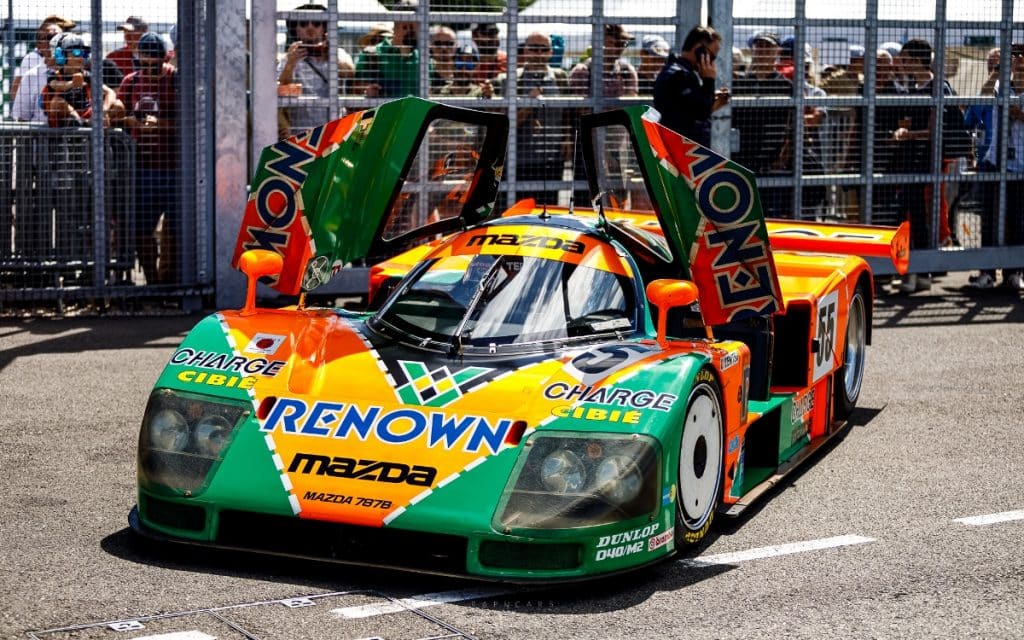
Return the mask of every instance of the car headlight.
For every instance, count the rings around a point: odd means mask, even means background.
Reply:
[[[151,488],[156,485],[189,495],[205,484],[215,464],[221,460],[224,452],[236,430],[251,409],[247,404],[215,400],[199,395],[159,389],[150,396],[140,432],[138,455],[138,473],[140,483]]]
[[[170,451],[183,451],[189,443],[189,432],[187,420],[177,411],[170,409],[163,409],[156,413],[148,425],[150,442],[154,448]]]
[[[562,494],[579,492],[583,487],[587,478],[586,471],[582,462],[573,452],[565,450],[559,450],[547,456],[543,461],[540,472],[541,480],[545,487],[553,492]]]
[[[525,529],[560,529],[599,525],[651,514],[659,509],[659,457],[656,440],[639,435],[625,437],[617,434],[535,433],[527,443],[505,490],[495,523],[496,528],[505,531]]]
[[[196,449],[199,454],[215,457],[219,455],[231,431],[231,425],[222,415],[214,414],[205,416],[196,423],[194,435]]]
[[[595,482],[599,490],[613,502],[619,504],[626,504],[638,496],[643,486],[643,479],[639,469],[633,460],[623,455],[614,455],[606,458],[598,465],[595,475]]]

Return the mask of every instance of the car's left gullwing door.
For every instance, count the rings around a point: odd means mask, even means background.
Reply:
[[[451,107],[412,97],[389,102],[370,110],[354,113],[266,147],[260,156],[231,264],[237,268],[241,254],[248,249],[268,249],[284,257],[283,272],[267,284],[284,295],[295,295],[326,283],[343,265],[391,257],[420,239],[479,222],[491,215],[503,166],[508,130],[507,116]]]

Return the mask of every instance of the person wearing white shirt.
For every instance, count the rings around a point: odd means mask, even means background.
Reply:
[[[51,23],[44,23],[36,31],[36,48],[23,57],[18,68],[10,90],[11,99],[15,101],[26,76],[31,71],[39,67],[45,68],[45,58],[50,55],[50,47],[49,43],[52,38],[62,32],[61,26]],[[37,98],[39,94],[35,93],[32,97]]]

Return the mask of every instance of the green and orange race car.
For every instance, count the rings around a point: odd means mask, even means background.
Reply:
[[[641,105],[581,118],[579,136],[593,201],[587,209],[518,202],[500,212],[495,206],[508,132],[507,117],[406,98],[332,122],[263,150],[233,258],[250,282],[244,309],[218,312],[201,321],[172,354],[145,408],[138,449],[138,503],[129,516],[133,530],[163,540],[517,582],[581,579],[648,565],[703,541],[716,514],[736,515],[839,431],[858,398],[871,329],[873,283],[867,255],[907,268],[907,230],[764,220],[754,179],[747,170],[657,124],[657,113]],[[306,306],[304,297],[348,265],[370,265],[371,312]],[[256,307],[257,280],[300,302],[277,310]]]

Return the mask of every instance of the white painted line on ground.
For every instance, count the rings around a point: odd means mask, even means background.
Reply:
[[[496,589],[460,590],[423,594],[390,602],[333,609],[331,613],[340,618],[357,619],[402,612],[411,609],[446,604],[468,600],[496,597],[515,593],[515,590]],[[681,560],[682,563],[693,566],[705,566],[736,563],[770,557],[872,542],[875,539],[853,535],[847,535],[829,538],[752,549],[740,552],[720,554]]]
[[[463,590],[456,590],[423,594],[398,600],[394,602],[338,608],[331,611],[336,617],[354,619],[401,612],[414,608],[420,608],[469,600],[507,595],[514,592],[513,590],[493,588],[495,589]]]
[[[734,564],[752,560],[845,546],[874,542],[874,539],[855,535],[846,535],[829,538],[778,545],[756,548],[738,552],[726,553],[680,560],[684,564],[694,566],[704,566]]]
[[[193,631],[176,632],[138,637],[134,640],[217,640],[216,637],[199,631],[191,630]]]
[[[971,526],[982,526],[1010,521],[1020,520],[1024,520],[1024,510],[1013,511],[974,516],[954,519],[954,522],[959,522]]]

